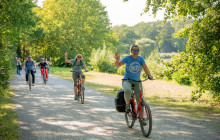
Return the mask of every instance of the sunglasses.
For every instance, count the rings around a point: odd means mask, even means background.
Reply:
[[[78,58],[83,58],[79,56],[78,56]]]
[[[139,50],[133,50],[133,53],[137,52],[138,54],[139,52]]]

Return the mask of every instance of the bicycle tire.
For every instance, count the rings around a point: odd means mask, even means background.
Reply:
[[[44,73],[43,78],[44,84],[46,84],[46,77]]]
[[[126,111],[125,113],[125,117],[126,123],[129,128],[132,128],[135,122],[135,120],[133,112],[132,111],[128,113]]]
[[[142,109],[143,107],[142,113],[143,111],[143,118],[144,118],[142,121],[141,117],[139,117],[140,125],[143,135],[146,137],[150,136],[152,129],[152,116],[151,111],[149,105],[145,102],[143,102],[141,106],[143,106]]]
[[[78,86],[77,87],[77,99],[79,103],[80,97],[80,92]]]
[[[84,104],[84,90],[81,90],[81,103]]]
[[[32,78],[30,72],[29,73],[28,78],[29,90],[31,91]]]

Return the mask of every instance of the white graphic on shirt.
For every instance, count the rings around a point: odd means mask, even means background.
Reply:
[[[139,63],[137,62],[132,62],[130,66],[129,67],[129,71],[132,73],[136,73],[140,71],[141,69],[141,67]]]

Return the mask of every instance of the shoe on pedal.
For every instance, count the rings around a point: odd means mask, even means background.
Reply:
[[[125,112],[128,112],[126,113],[131,112],[130,105],[131,104],[125,106]]]
[[[77,100],[78,96],[79,95],[75,94],[75,100]]]

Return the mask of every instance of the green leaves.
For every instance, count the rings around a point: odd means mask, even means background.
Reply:
[[[109,27],[110,25],[109,20],[107,14],[104,10],[104,8],[99,1],[93,0],[85,0],[81,1],[81,0],[74,1],[56,0],[58,1],[50,0],[46,0],[43,9],[38,9],[37,12],[42,19],[39,26],[44,29],[45,35],[44,42],[41,47],[46,50],[43,52],[47,54],[52,58],[57,59],[63,58],[64,51],[70,51],[70,57],[74,58],[77,53],[84,55],[84,59],[88,60],[92,48],[96,49],[102,47],[105,42],[106,47],[111,47],[117,44],[117,40],[116,36],[114,36]]]

